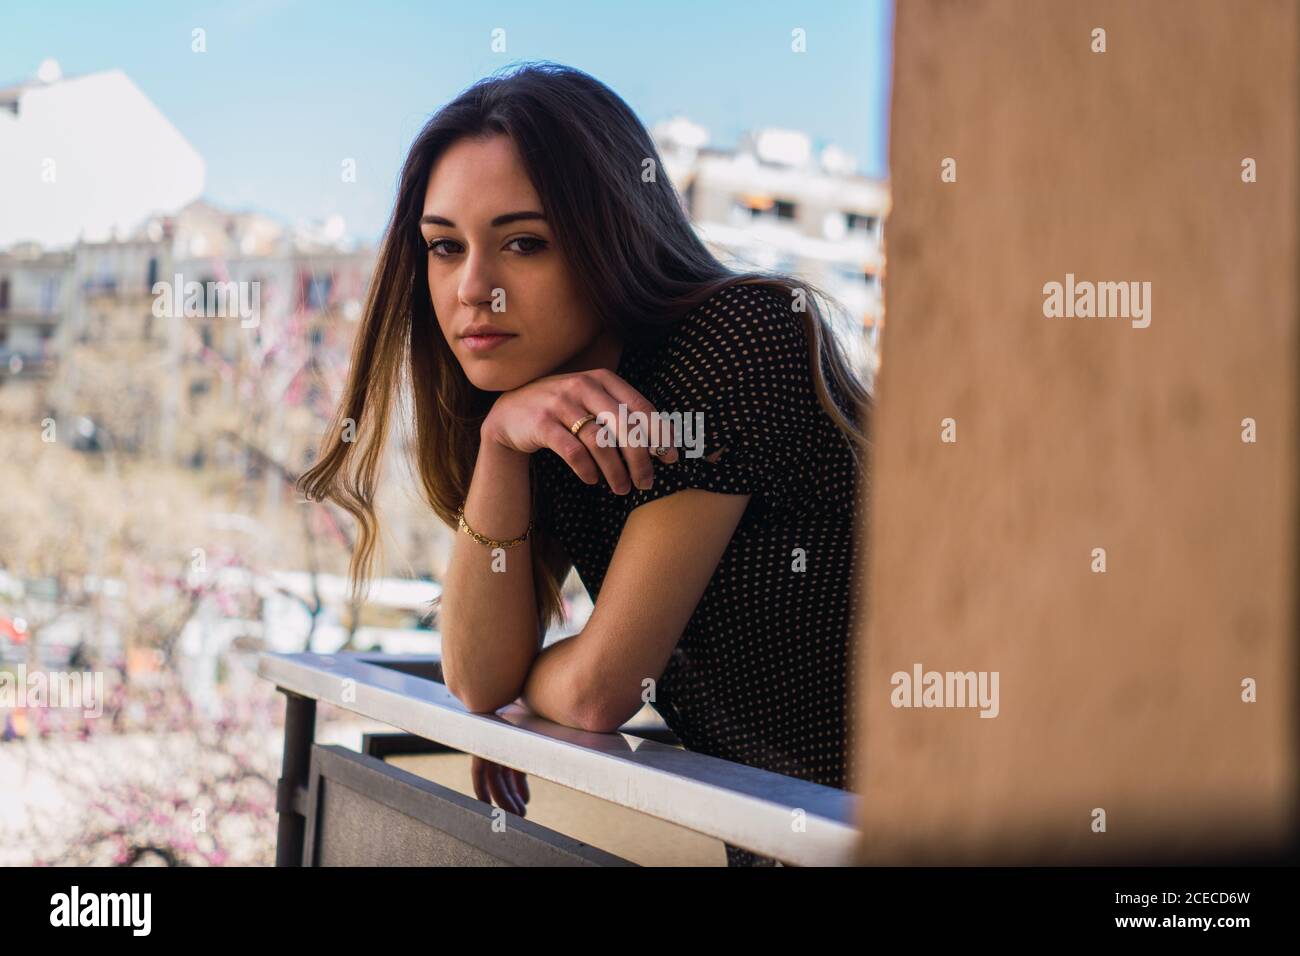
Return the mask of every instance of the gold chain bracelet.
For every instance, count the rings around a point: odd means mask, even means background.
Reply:
[[[533,526],[531,517],[527,528],[522,536],[507,540],[499,540],[487,537],[473,530],[465,520],[463,512],[464,504],[457,511],[458,529],[466,533],[479,543],[493,549],[497,548],[508,549],[516,546],[527,540]]]

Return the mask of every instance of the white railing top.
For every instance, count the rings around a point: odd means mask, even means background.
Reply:
[[[626,732],[599,734],[558,725],[514,704],[489,715],[469,713],[439,680],[438,656],[362,654],[261,654],[258,674],[286,691],[318,700],[448,746],[664,820],[790,864],[804,866],[850,865],[858,835],[856,820],[859,798],[851,792],[688,751]]]

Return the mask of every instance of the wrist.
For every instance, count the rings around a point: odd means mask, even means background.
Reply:
[[[529,457],[526,453],[520,452],[504,443],[489,418],[485,420],[480,429],[480,454],[486,454],[500,461],[507,461],[526,462]]]
[[[496,428],[490,414],[483,421],[480,427],[480,447],[487,448],[492,445],[499,445]]]

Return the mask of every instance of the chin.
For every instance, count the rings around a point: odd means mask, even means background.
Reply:
[[[465,370],[467,378],[473,386],[483,391],[502,392],[522,386],[532,380],[519,370],[485,363],[476,363]]]

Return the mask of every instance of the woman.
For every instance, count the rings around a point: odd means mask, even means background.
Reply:
[[[355,345],[349,384],[318,461],[300,482],[308,498],[334,500],[356,517],[360,530],[351,573],[358,587],[368,578],[378,532],[374,498],[393,399],[409,389],[418,475],[430,506],[456,533],[443,588],[440,617],[444,679],[471,712],[491,712],[518,700],[548,720],[600,732],[614,732],[649,700],[686,748],[844,789],[846,774],[847,689],[860,463],[866,442],[861,414],[869,398],[824,324],[813,287],[785,276],[729,272],[698,240],[643,125],[617,95],[584,72],[540,63],[480,81],[435,114],[410,149]],[[582,632],[541,650],[541,639],[561,612],[560,585],[573,566],[595,604]],[[528,795],[523,774],[474,760],[477,795],[522,815]],[[626,417],[680,415],[653,451],[637,427],[618,429],[620,404]],[[774,863],[728,845],[729,866]]]

